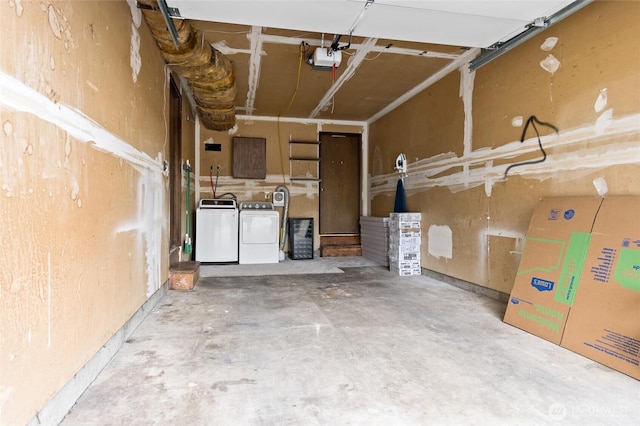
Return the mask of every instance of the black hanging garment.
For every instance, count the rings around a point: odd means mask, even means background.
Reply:
[[[404,188],[403,179],[399,178],[398,180],[395,197],[394,208],[394,213],[402,213],[407,212],[406,200]]]

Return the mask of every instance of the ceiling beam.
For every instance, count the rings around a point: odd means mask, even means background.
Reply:
[[[241,49],[227,46],[226,41],[222,40],[222,41],[211,43],[212,47],[220,52],[225,55],[231,55],[240,53],[243,54],[252,54],[252,49]]]
[[[310,118],[316,117],[321,111],[327,108],[336,92],[354,75],[356,71],[365,59],[367,55],[379,40],[376,38],[367,38],[365,41],[357,51],[356,54],[351,57],[345,70],[340,76],[332,85],[320,101],[318,105],[310,114]]]
[[[245,106],[245,110],[248,114],[252,114],[255,108],[255,99],[259,81],[261,62],[263,40],[262,39],[262,27],[254,26],[251,32],[248,36],[250,40],[250,52],[251,52],[249,60],[249,76],[247,98]]]

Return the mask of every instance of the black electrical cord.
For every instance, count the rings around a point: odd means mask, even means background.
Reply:
[[[225,192],[217,197],[218,199],[222,198],[226,196],[228,196],[232,199],[237,202],[237,198],[236,194],[235,194],[231,192]]]
[[[305,54],[309,51],[310,47],[310,45],[304,41],[299,45],[299,52],[303,54]]]
[[[557,133],[560,133],[557,127],[550,123],[540,121],[536,117],[532,115],[528,119],[524,127],[520,141],[522,143],[524,142],[527,130],[530,124],[531,124],[534,129],[536,133],[540,150],[543,156],[541,159],[534,160],[517,163],[511,165],[506,169],[504,173],[504,177],[506,178],[508,173],[512,168],[527,165],[542,163],[547,160],[547,155],[542,145],[542,144],[539,132],[536,126],[536,122],[541,125],[546,126],[552,129]]]
[[[336,34],[330,46],[330,48],[334,51],[344,50],[349,48],[351,46],[352,36],[353,31],[349,31],[349,38],[348,43],[347,45],[339,46],[340,40],[342,36],[342,34]]]

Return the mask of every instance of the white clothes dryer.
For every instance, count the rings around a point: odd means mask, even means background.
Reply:
[[[239,225],[239,264],[254,264],[279,263],[279,230],[280,224],[278,211],[274,209],[273,204],[269,202],[240,202]]]

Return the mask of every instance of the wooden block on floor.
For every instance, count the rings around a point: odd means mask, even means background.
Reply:
[[[200,262],[190,261],[188,262],[179,262],[170,266],[169,277],[169,289],[174,290],[192,290],[199,278],[199,272]]]

